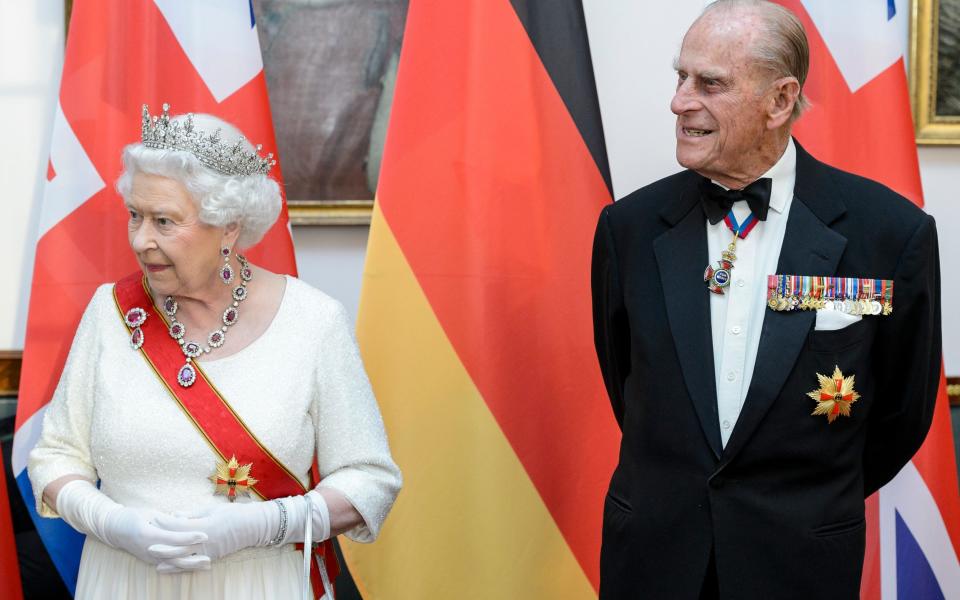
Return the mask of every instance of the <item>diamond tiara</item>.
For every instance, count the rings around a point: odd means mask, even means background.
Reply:
[[[142,106],[142,124],[141,141],[144,146],[156,149],[171,149],[185,151],[191,153],[204,165],[223,174],[233,176],[266,175],[275,163],[272,152],[262,158],[258,153],[263,147],[257,144],[255,152],[251,152],[245,147],[243,137],[231,146],[220,139],[221,132],[219,128],[209,135],[194,127],[193,114],[187,114],[183,122],[172,122],[169,113],[170,105],[164,102],[162,115],[151,116],[147,104]]]

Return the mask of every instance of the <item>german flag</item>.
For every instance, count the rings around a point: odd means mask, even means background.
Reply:
[[[378,542],[370,546],[344,543],[346,558],[365,599],[490,598],[594,598],[598,587],[602,501],[615,461],[620,436],[604,389],[593,346],[589,283],[592,238],[599,211],[611,201],[610,180],[582,7],[579,0],[411,0],[365,265],[358,329],[362,354],[383,412],[394,455],[404,472],[405,486]]]

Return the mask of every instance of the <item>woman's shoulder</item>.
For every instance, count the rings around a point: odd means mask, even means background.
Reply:
[[[87,306],[86,313],[98,316],[105,316],[111,314],[116,314],[117,309],[114,298],[114,289],[115,283],[103,283],[96,288]]]
[[[104,302],[108,300],[112,302],[114,287],[117,283],[101,283],[95,290],[91,299],[91,303],[98,302]]]
[[[113,291],[114,283],[106,283],[98,286],[91,296],[76,326],[75,340],[92,343],[105,331],[109,329],[111,321],[115,322],[121,327],[125,328],[122,322],[122,317],[119,312],[114,301]]]
[[[344,320],[348,319],[346,310],[341,302],[308,283],[296,277],[287,275],[287,285],[285,294],[302,318],[308,315],[327,321],[331,319],[338,320]]]

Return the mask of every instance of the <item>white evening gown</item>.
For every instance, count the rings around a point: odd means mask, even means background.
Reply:
[[[255,435],[307,486],[309,468],[316,451],[323,486],[337,489],[356,507],[366,522],[345,535],[359,542],[373,541],[401,486],[399,470],[390,456],[382,421],[342,305],[296,278],[288,277],[279,311],[263,335],[238,353],[221,359],[200,362],[206,373]],[[228,500],[214,493],[208,477],[215,471],[215,454],[129,341],[129,334],[113,301],[111,284],[98,288],[83,317],[53,399],[45,415],[42,434],[29,459],[29,474],[41,516],[56,517],[56,512],[42,501],[42,489],[59,477],[73,474],[100,481],[101,490],[116,502],[129,507],[147,507],[167,512],[192,511]],[[245,549],[213,563],[210,571],[162,575],[153,566],[88,536],[83,550],[76,596],[77,600],[299,599],[303,555],[292,546]]]

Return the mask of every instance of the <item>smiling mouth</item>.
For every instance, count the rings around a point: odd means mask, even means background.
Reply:
[[[692,137],[703,137],[713,133],[713,130],[700,129],[688,128],[682,128],[683,133],[687,136]]]

